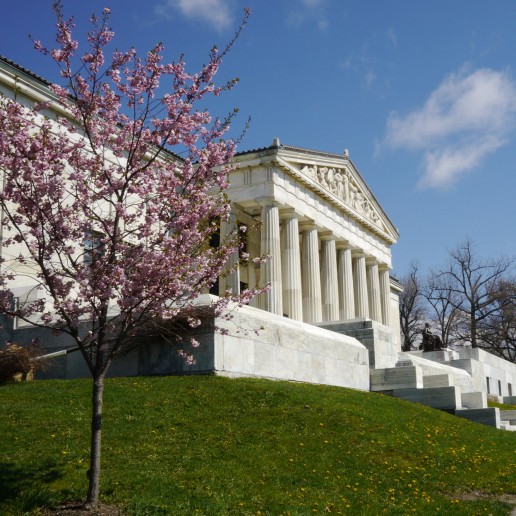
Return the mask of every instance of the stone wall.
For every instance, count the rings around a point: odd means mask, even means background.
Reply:
[[[251,376],[340,386],[369,391],[369,370],[368,349],[354,338],[308,324],[272,314],[256,308],[246,306],[232,310],[232,320],[206,318],[201,326],[188,333],[199,342],[199,347],[193,349],[188,338],[181,343],[172,344],[161,341],[149,341],[114,361],[109,371],[109,376],[159,375],[176,374],[217,374],[229,376]],[[48,378],[76,378],[89,376],[89,372],[79,351],[55,358],[49,370],[40,377]],[[73,345],[70,340],[37,330],[38,336],[47,352],[54,352]],[[190,366],[178,350],[192,355],[196,362]],[[210,296],[201,296],[200,302],[210,303]],[[213,326],[221,328],[223,332],[214,332]],[[25,337],[30,337],[27,331]]]
[[[355,338],[365,346],[369,352],[369,362],[371,369],[395,367],[398,360],[398,353],[401,351],[398,334],[390,328],[380,323],[367,319],[355,319],[348,321],[343,321],[324,323],[319,323],[318,326],[325,329]]]
[[[214,370],[221,374],[237,376],[253,376],[341,386],[364,390],[369,390],[369,370],[368,349],[354,338],[322,328],[265,312],[251,307],[243,307],[234,313],[233,319],[229,322],[216,320],[216,324],[227,330],[228,335],[215,334],[214,361]],[[253,330],[263,327],[256,335]]]
[[[480,390],[489,394],[507,397],[516,395],[516,364],[503,359],[478,348],[464,348],[459,351],[459,361],[452,361],[451,365],[465,369],[472,368],[470,372],[480,385]]]

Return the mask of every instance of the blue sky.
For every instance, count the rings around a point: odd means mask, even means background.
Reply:
[[[476,244],[479,256],[516,255],[514,228],[516,220],[516,2],[512,0],[483,1],[479,0],[253,0],[89,0],[65,0],[65,13],[75,15],[79,30],[84,28],[90,11],[110,7],[117,45],[121,50],[133,45],[143,53],[159,40],[165,44],[167,57],[172,61],[183,52],[192,72],[204,62],[213,43],[222,48],[237,28],[244,6],[250,6],[253,14],[242,36],[225,62],[219,79],[240,78],[238,87],[209,107],[220,116],[237,106],[241,112],[233,128],[237,135],[250,115],[252,124],[238,150],[268,146],[276,136],[286,144],[339,153],[346,150],[401,234],[399,242],[393,249],[394,272],[402,276],[413,259],[419,261],[422,270],[445,263],[448,250],[469,236]],[[47,59],[33,50],[28,34],[51,45],[54,27],[50,0],[18,0],[2,6],[4,23],[0,32],[0,53],[50,80],[57,80],[57,68]]]

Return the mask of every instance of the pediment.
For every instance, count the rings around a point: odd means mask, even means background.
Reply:
[[[351,161],[347,156],[329,155],[315,155],[311,156],[307,153],[303,156],[285,156],[277,155],[284,168],[290,170],[307,186],[330,200],[346,212],[366,226],[381,234],[392,242],[397,241],[399,234],[385,213],[369,188]]]

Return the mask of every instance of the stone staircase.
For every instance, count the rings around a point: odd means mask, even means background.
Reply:
[[[432,360],[421,357],[416,357],[402,353],[395,367],[379,369],[371,369],[370,374],[370,391],[375,392],[380,392],[397,398],[419,403],[465,418],[471,421],[510,431],[516,431],[516,410],[502,410],[487,405],[487,393],[473,390],[470,375],[465,371],[444,363],[437,363]],[[448,349],[441,352],[433,352],[449,355],[442,362],[454,360],[448,353]]]

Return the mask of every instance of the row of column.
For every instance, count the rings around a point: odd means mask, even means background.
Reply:
[[[272,256],[261,267],[260,285],[270,284],[271,288],[262,295],[261,307],[270,312],[310,323],[358,318],[369,318],[389,325],[390,290],[389,271],[386,267],[382,268],[374,260],[366,259],[365,255],[338,241],[330,233],[319,233],[317,226],[304,224],[300,227],[298,219],[294,212],[282,214],[283,231],[280,231],[280,219],[278,206],[266,204],[262,205],[261,254]],[[225,287],[237,292],[239,281],[235,273],[227,277]],[[302,234],[302,250],[300,244],[300,230]],[[319,241],[321,241],[321,253],[319,253]],[[230,223],[235,224],[237,220],[231,219]],[[220,228],[227,231],[232,228]]]

